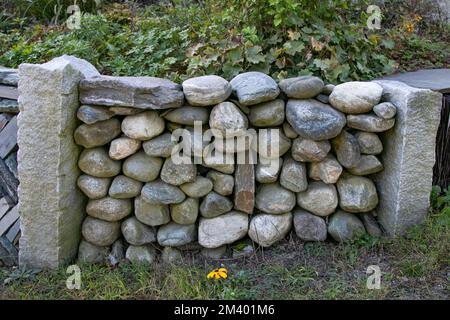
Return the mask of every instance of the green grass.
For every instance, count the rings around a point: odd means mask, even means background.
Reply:
[[[54,271],[44,271],[37,274],[7,270],[0,270],[0,299],[269,299],[449,299],[449,245],[450,241],[449,222],[449,213],[444,211],[440,214],[431,216],[423,227],[413,229],[406,238],[393,239],[364,237],[352,243],[343,244],[327,243],[303,243],[294,236],[290,237],[271,249],[259,250],[252,257],[238,260],[225,259],[221,261],[206,260],[192,253],[186,253],[183,265],[167,265],[160,263],[151,266],[122,264],[115,268],[104,266],[82,265],[82,282],[80,290],[67,290],[65,283],[68,276],[64,268]],[[381,290],[366,289],[367,276],[366,271],[368,265],[379,265],[382,272]],[[229,270],[229,279],[211,280],[206,279],[207,273],[222,264]],[[13,279],[7,285],[3,282],[9,277]]]

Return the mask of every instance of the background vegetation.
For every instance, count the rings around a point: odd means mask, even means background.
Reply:
[[[0,19],[0,64],[16,67],[23,62],[40,63],[62,54],[72,54],[90,61],[104,74],[121,75],[147,75],[171,78],[178,81],[191,76],[215,73],[229,79],[241,72],[249,70],[263,71],[279,79],[295,75],[316,74],[333,83],[351,80],[370,79],[399,70],[411,70],[422,67],[448,67],[450,63],[450,28],[440,14],[435,0],[399,0],[380,2],[383,15],[382,30],[368,30],[367,0],[338,0],[334,1],[280,0],[137,1],[103,1],[99,7],[94,0],[78,0],[82,10],[81,30],[69,30],[65,24],[68,15],[65,8],[75,0],[6,0]]]

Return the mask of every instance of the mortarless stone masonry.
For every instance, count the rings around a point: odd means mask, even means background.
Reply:
[[[94,77],[87,79],[66,77],[70,89],[62,88],[60,81],[39,83],[36,73],[54,79],[74,69],[66,56],[64,68],[58,69],[61,58],[42,66],[22,65],[23,79],[33,79],[33,84],[21,83],[21,100],[23,117],[22,126],[36,127],[40,138],[49,141],[41,154],[30,143],[27,128],[19,128],[19,137],[29,154],[20,158],[19,175],[24,186],[21,193],[24,239],[21,263],[42,266],[55,267],[74,258],[81,233],[84,238],[79,247],[78,258],[85,262],[105,262],[108,254],[139,262],[153,263],[157,255],[155,246],[174,256],[187,249],[220,250],[216,257],[223,256],[225,246],[248,237],[260,246],[274,245],[292,230],[304,241],[324,241],[327,233],[336,241],[346,241],[377,228],[374,216],[378,212],[378,220],[389,235],[403,233],[406,228],[422,221],[426,214],[434,156],[434,140],[439,113],[439,94],[386,82],[350,82],[339,86],[325,85],[318,77],[300,77],[283,80],[278,84],[268,76],[257,72],[244,73],[229,82],[217,76],[207,76],[189,79],[182,86],[166,80],[148,77]],[[195,120],[202,121],[203,133],[210,127],[215,138],[226,137],[227,158],[235,163],[214,163],[214,157],[208,156],[199,164],[174,164],[175,142],[170,140],[171,132],[181,127],[193,133]],[[235,164],[241,153],[249,160],[254,144],[236,146],[234,139],[252,131],[258,136],[257,164]],[[65,118],[65,134],[59,134],[56,116],[41,119],[44,113],[52,112],[56,107]],[[78,118],[83,122],[75,132],[76,87],[80,81],[80,101],[85,104],[78,109]],[[76,189],[76,184],[89,199],[85,223],[80,227],[85,210],[83,198]],[[73,145],[73,134],[77,142],[86,147],[79,157],[79,149]],[[46,109],[31,111],[31,102]],[[33,167],[31,159],[37,155],[39,166]],[[51,93],[48,97],[41,94],[41,86]],[[265,129],[274,134],[257,135]],[[38,229],[49,231],[44,235],[37,233]],[[41,203],[37,217],[34,207]],[[77,159],[82,175],[75,166]],[[279,141],[279,154],[274,152]],[[410,186],[420,180],[419,187]],[[32,194],[32,186],[40,191]],[[209,149],[206,142],[200,149]],[[62,109],[61,100],[68,101]],[[39,121],[31,122],[34,115]],[[412,145],[415,138],[420,144]]]

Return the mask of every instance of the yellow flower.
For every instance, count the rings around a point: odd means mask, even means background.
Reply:
[[[406,21],[408,22],[405,22],[404,27],[408,32],[412,33],[414,31],[415,27],[414,23],[410,21]]]
[[[415,21],[417,22],[421,22],[423,19],[421,16],[416,14],[414,18]]]
[[[227,277],[227,270],[224,268],[216,268],[207,275],[207,278],[210,279],[222,279],[220,278],[226,279]]]

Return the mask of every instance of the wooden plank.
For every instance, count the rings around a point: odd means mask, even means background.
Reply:
[[[1,198],[0,201],[0,221],[2,218],[7,212],[10,208],[11,207],[7,201],[6,198]]]
[[[6,126],[0,133],[0,157],[3,159],[7,156],[16,145],[17,143],[17,117],[13,117]]]
[[[19,214],[18,207],[17,205],[9,211],[0,221],[0,236],[2,236],[19,218]]]
[[[7,124],[9,120],[8,116],[5,114],[0,114],[0,130],[2,130]]]
[[[8,197],[10,199],[10,203],[15,204],[17,204],[18,200],[17,194],[17,190],[19,183],[19,182],[9,170],[7,166],[1,158],[0,161],[0,187],[2,190],[4,195]]]
[[[6,233],[6,238],[12,243],[14,243],[15,240],[20,231],[20,219],[17,219],[16,221],[10,228]]]
[[[0,98],[3,98],[17,100],[19,95],[18,93],[18,89],[15,87],[10,86],[0,85]]]

